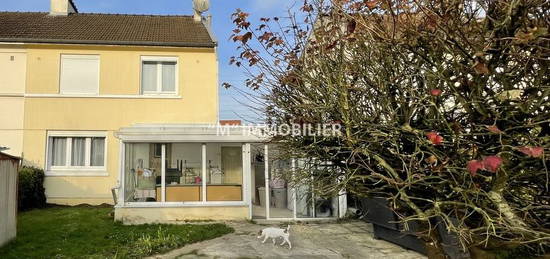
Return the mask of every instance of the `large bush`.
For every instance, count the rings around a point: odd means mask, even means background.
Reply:
[[[465,247],[522,247],[534,253],[542,254],[550,248],[550,211],[548,157],[545,152],[550,146],[550,38],[547,31],[550,26],[550,2],[540,0],[481,1],[451,0],[435,1],[429,0],[407,1],[391,0],[365,1],[361,0],[305,1],[300,13],[287,18],[263,18],[254,26],[248,14],[239,10],[234,15],[235,31],[232,39],[239,44],[240,54],[230,60],[233,64],[244,67],[250,75],[247,84],[258,91],[268,123],[276,125],[295,123],[302,125],[340,122],[342,127],[341,136],[277,136],[288,156],[309,159],[309,166],[324,170],[305,170],[291,179],[313,183],[320,195],[334,195],[343,188],[355,195],[387,197],[403,221],[416,220],[424,223],[427,231],[418,234],[436,244],[438,240],[434,235],[436,219],[440,219],[458,236]]]
[[[44,185],[44,170],[32,167],[24,167],[19,171],[18,200],[18,204],[19,210],[23,211],[32,209],[37,208],[44,208],[46,205],[46,199]]]

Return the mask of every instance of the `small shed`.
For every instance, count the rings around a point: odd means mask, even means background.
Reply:
[[[0,246],[2,246],[16,237],[17,213],[17,197],[18,175],[18,171],[20,162],[20,158],[16,157],[0,152]]]

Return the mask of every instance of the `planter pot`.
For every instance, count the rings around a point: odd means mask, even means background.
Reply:
[[[399,220],[397,216],[389,206],[389,202],[384,198],[366,198],[361,200],[362,206],[365,212],[364,219],[373,224],[374,237],[394,243],[401,246],[418,252],[423,254],[427,254],[425,242],[417,237],[414,233],[420,231],[418,223],[414,222],[408,222],[406,227],[400,223],[393,223]],[[456,234],[448,232],[445,222],[437,218],[437,229],[441,242],[442,248],[448,258],[453,259],[467,259],[471,258],[469,252],[463,251]],[[454,224],[458,221],[455,220]]]
[[[437,228],[443,250],[448,257],[452,259],[470,259],[471,257],[469,252],[463,250],[460,244],[458,236],[456,234],[448,232],[446,223],[441,218],[437,218]],[[457,226],[458,220],[451,218],[452,223]]]
[[[375,238],[388,241],[423,254],[426,254],[426,249],[424,241],[419,238],[413,233],[419,231],[418,224],[411,222],[407,224],[407,229],[402,223],[395,223],[398,219],[395,213],[389,207],[388,201],[383,198],[366,198],[362,200],[363,209],[365,209],[365,220],[373,224],[374,236]]]

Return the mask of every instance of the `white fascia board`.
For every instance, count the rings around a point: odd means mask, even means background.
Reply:
[[[243,126],[234,126],[218,129],[216,125],[194,124],[137,124],[130,127],[122,128],[114,134],[116,137],[125,142],[140,142],[144,141],[149,142],[255,142],[259,143],[267,140],[266,138],[251,134],[255,127]]]

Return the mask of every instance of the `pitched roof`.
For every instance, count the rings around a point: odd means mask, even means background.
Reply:
[[[74,4],[73,0],[69,0],[69,4],[71,4],[71,5],[76,12],[77,14],[78,12],[77,6]]]
[[[50,43],[79,44],[120,45],[159,46],[190,47],[215,47],[216,43],[206,27],[202,22],[195,22],[192,16],[129,15],[111,14],[94,14],[78,13],[65,16],[52,16],[47,13],[29,12],[0,12],[0,42]]]

